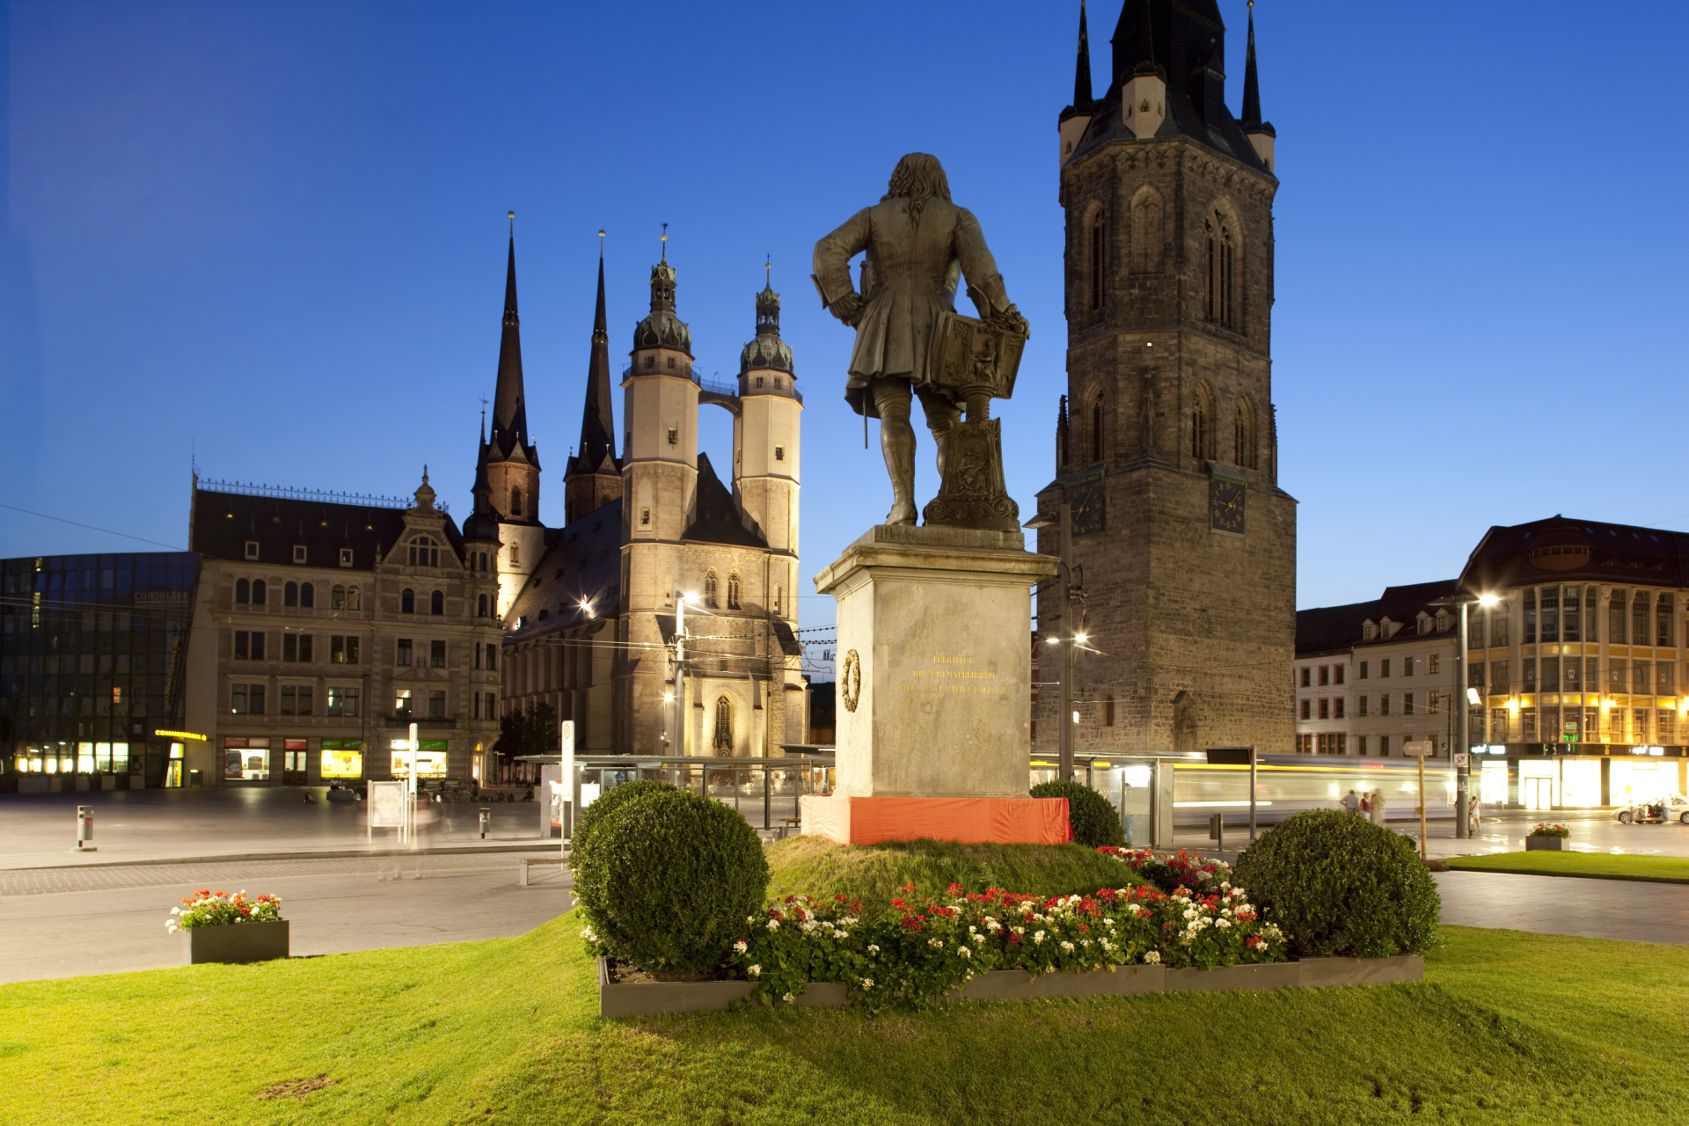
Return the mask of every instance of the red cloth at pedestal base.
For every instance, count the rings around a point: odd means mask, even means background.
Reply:
[[[802,832],[847,844],[866,845],[892,841],[927,839],[967,843],[1063,844],[1071,840],[1066,798],[899,797],[809,796],[800,798]]]

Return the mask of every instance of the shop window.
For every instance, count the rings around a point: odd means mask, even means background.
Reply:
[[[247,738],[231,737],[225,739],[223,745],[224,768],[223,777],[225,781],[244,782],[268,782],[270,775],[270,740],[266,738]]]

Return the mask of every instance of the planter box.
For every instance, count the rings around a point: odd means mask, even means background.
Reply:
[[[287,958],[289,954],[289,920],[271,922],[231,924],[190,928],[185,933],[189,936],[190,964],[213,963],[245,963]]]
[[[1167,992],[1195,991],[1202,992],[1224,992],[1242,990],[1293,987],[1302,984],[1300,963],[1288,962],[1225,966],[1209,969],[1169,968],[1165,970]]]
[[[1365,959],[1344,957],[1308,958],[1296,963],[1301,969],[1301,985],[1305,987],[1372,985],[1422,982],[1424,974],[1424,960],[1422,955],[1402,955],[1388,958]]]
[[[948,995],[949,1000],[1027,1000],[1049,998],[1124,996],[1164,991],[1165,969],[1158,965],[1138,965],[1118,968],[1114,972],[1098,971],[1030,975],[1022,970],[998,970],[979,975]]]
[[[1533,835],[1525,837],[1525,846],[1527,851],[1536,851],[1540,850],[1557,851],[1564,851],[1568,839],[1556,836],[1540,836]]]

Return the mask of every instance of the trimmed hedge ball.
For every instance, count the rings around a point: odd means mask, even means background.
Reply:
[[[1029,794],[1035,798],[1067,798],[1069,805],[1069,818],[1072,838],[1075,843],[1091,847],[1124,844],[1124,837],[1119,815],[1111,803],[1100,793],[1078,782],[1050,781],[1033,787]]]

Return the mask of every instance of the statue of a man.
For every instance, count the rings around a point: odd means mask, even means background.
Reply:
[[[882,452],[892,484],[893,502],[887,524],[914,524],[916,516],[913,492],[915,438],[909,421],[912,396],[919,394],[926,422],[933,435],[942,477],[947,435],[960,419],[960,405],[951,392],[936,382],[929,361],[929,346],[939,314],[953,311],[959,275],[965,275],[981,319],[1025,325],[1009,298],[974,214],[952,203],[946,176],[937,157],[916,153],[903,156],[892,174],[887,193],[878,204],[863,209],[817,243],[813,259],[814,277],[827,310],[857,331],[848,374],[846,399],[858,414],[881,419]],[[867,252],[862,294],[852,285],[849,262],[855,254]]]

